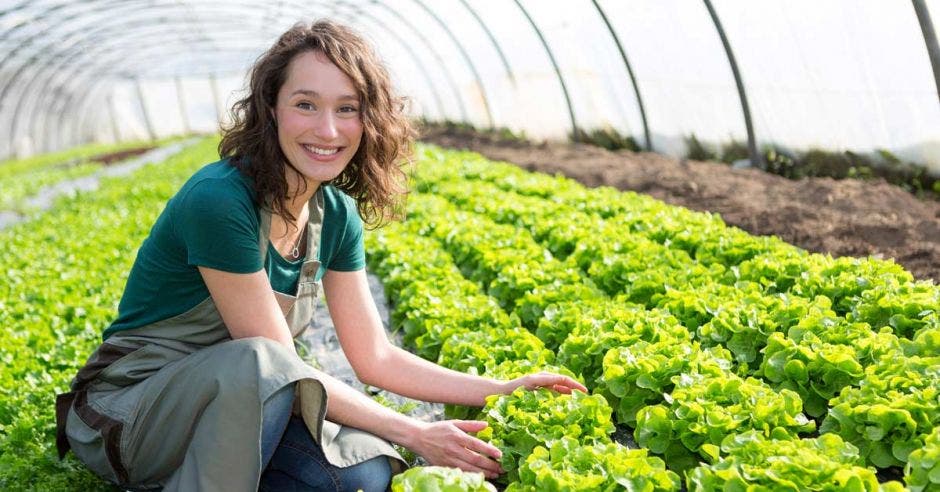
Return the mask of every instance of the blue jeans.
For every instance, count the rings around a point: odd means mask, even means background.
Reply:
[[[360,489],[364,492],[386,491],[391,480],[391,468],[387,457],[380,456],[352,466],[343,468],[334,466],[327,461],[320,446],[314,441],[302,419],[291,415],[295,387],[290,386],[281,390],[265,402],[263,409],[262,444],[262,462],[265,467],[259,489],[263,492],[285,491],[290,492],[325,491],[354,492]]]

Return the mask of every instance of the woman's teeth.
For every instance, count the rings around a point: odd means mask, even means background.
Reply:
[[[324,149],[308,145],[304,145],[304,148],[313,153],[320,155],[332,155],[338,152],[339,148],[328,149]]]

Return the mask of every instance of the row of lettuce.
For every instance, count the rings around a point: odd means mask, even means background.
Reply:
[[[596,450],[611,445],[605,411],[633,430],[637,443],[685,476],[689,489],[714,490],[736,483],[763,481],[769,486],[806,488],[838,483],[840,489],[870,490],[879,486],[872,468],[907,466],[907,485],[916,491],[940,480],[930,464],[930,433],[940,421],[940,324],[937,317],[940,292],[931,282],[917,282],[896,264],[873,259],[832,258],[807,253],[773,238],[754,237],[723,224],[718,216],[667,206],[648,197],[606,189],[587,189],[567,179],[534,174],[468,154],[422,147],[416,179],[417,193],[409,197],[408,220],[380,231],[369,240],[370,267],[382,276],[394,305],[393,324],[403,330],[405,343],[420,355],[453,368],[506,378],[543,367],[582,378],[596,400],[526,393],[493,399],[480,415],[467,408],[448,408],[450,416],[484,418],[492,424],[485,434],[503,449],[512,488],[602,488],[583,478],[591,472],[560,456],[577,455],[561,437]],[[677,479],[645,453],[643,459],[662,476],[644,470],[638,477],[667,490]],[[610,483],[633,479],[604,474]],[[611,454],[627,459],[632,455],[612,448]],[[593,464],[608,462],[596,455]],[[552,454],[553,446],[567,446]]]
[[[103,143],[93,143],[58,152],[43,154],[28,158],[0,162],[0,211],[12,211],[22,214],[29,213],[28,199],[45,188],[60,182],[79,178],[93,174],[101,168],[103,159],[110,161],[114,156],[149,148],[169,144],[181,137],[171,137],[154,142],[146,142],[132,141],[107,144]]]
[[[0,380],[0,490],[115,490],[89,472],[71,456],[60,462],[55,452],[54,394],[66,391],[71,379],[100,341],[102,329],[111,321],[137,248],[167,200],[197,168],[216,159],[216,139],[208,139],[158,165],[145,166],[130,177],[103,180],[98,191],[60,199],[52,210],[0,232],[0,269],[5,275],[0,290],[0,359],[3,365]]]
[[[0,178],[0,211],[11,211],[24,214],[29,212],[28,199],[43,189],[62,181],[70,180],[90,175],[100,169],[101,163],[91,161],[53,167],[48,167],[29,172],[24,175],[17,175],[6,179]]]

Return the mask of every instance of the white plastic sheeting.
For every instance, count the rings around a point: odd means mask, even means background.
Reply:
[[[263,3],[184,0],[100,0],[77,3],[51,0],[0,3],[0,156],[56,149],[84,141],[141,138],[191,131],[211,131],[233,102],[249,63],[292,23],[328,16],[353,26],[370,38],[386,61],[398,86],[413,100],[412,111],[431,120],[465,121],[480,127],[507,127],[535,138],[566,138],[576,125],[579,129],[614,128],[644,144],[643,102],[653,150],[674,155],[685,154],[684,138],[693,135],[712,144],[748,141],[741,101],[724,47],[704,2],[689,0],[581,0],[353,0],[314,2],[287,1]],[[940,101],[925,42],[912,2],[875,0],[712,0],[737,61],[758,146],[772,144],[796,150],[815,148],[864,152],[882,149],[940,171]],[[605,12],[637,79],[634,86],[612,35],[597,9]],[[926,0],[936,31],[940,31],[940,0]],[[84,46],[95,56],[66,51],[65,46]]]

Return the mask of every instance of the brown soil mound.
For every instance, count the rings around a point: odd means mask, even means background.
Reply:
[[[647,194],[671,204],[720,214],[726,223],[759,235],[775,235],[790,243],[811,251],[841,256],[875,256],[894,259],[919,279],[940,280],[940,202],[920,199],[897,187],[882,181],[836,180],[829,178],[808,178],[795,181],[754,169],[734,169],[722,163],[679,160],[653,153],[611,152],[598,147],[578,144],[531,143],[499,140],[486,135],[435,129],[424,131],[423,140],[446,147],[472,150],[492,159],[514,163],[528,170],[566,175],[588,186],[606,185]]]
[[[133,148],[105,154],[98,155],[90,159],[92,161],[99,162],[105,165],[110,165],[144,153],[154,148],[151,146],[147,146],[147,147]]]

